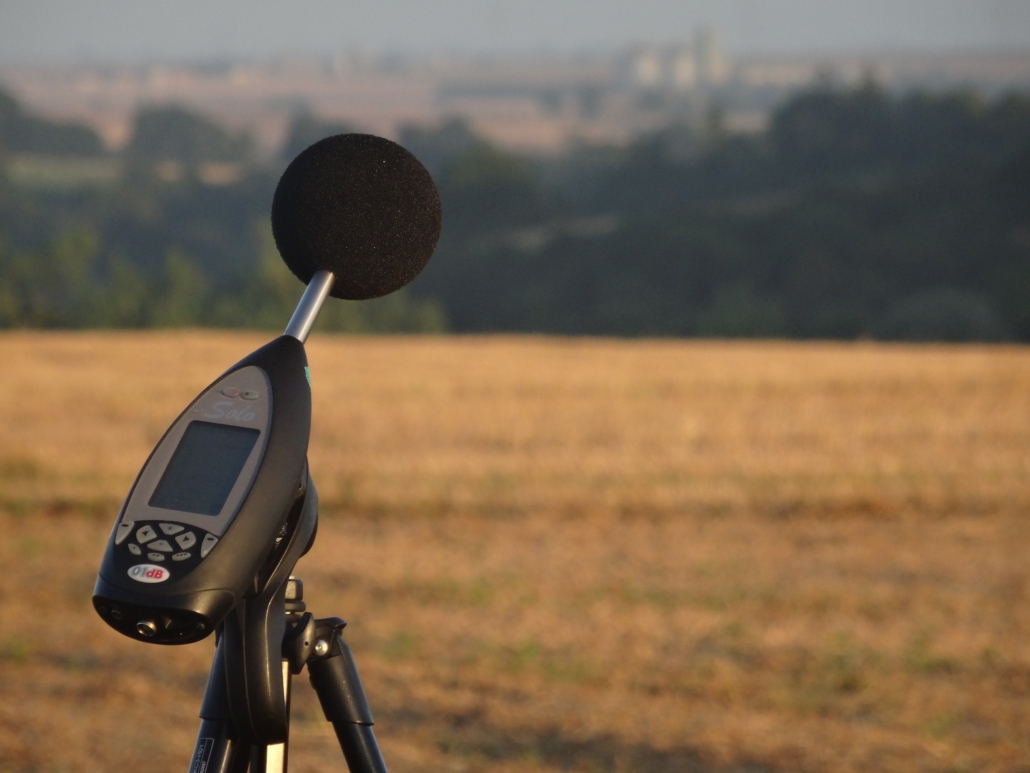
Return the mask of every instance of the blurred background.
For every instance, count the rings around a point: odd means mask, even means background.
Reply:
[[[444,234],[428,269],[404,291],[369,303],[329,302],[307,347],[314,389],[310,463],[320,496],[319,540],[297,568],[314,614],[344,616],[390,770],[519,773],[999,772],[1030,771],[1030,348],[1030,4],[1024,0],[480,0],[279,1],[0,0],[0,567],[0,773],[187,770],[212,646],[150,647],[115,634],[91,610],[91,590],[113,519],[142,462],[175,416],[216,374],[282,330],[303,288],[278,258],[268,222],[271,197],[281,171],[306,146],[329,134],[364,130],[399,140],[430,168],[443,196]],[[290,760],[294,772],[340,769],[340,751],[310,689],[296,680]]]
[[[446,225],[439,253],[423,276],[401,295],[372,304],[333,306],[322,326],[349,331],[524,331],[572,334],[1003,341],[1030,338],[1030,30],[1030,5],[1020,0],[928,0],[841,2],[790,0],[508,3],[454,0],[438,3],[189,3],[155,7],[105,0],[89,5],[5,1],[0,48],[0,325],[7,327],[277,326],[297,293],[274,254],[267,227],[270,193],[289,159],[322,136],[348,131],[374,132],[401,141],[429,166],[442,191]]]

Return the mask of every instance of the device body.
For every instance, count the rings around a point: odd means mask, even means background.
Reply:
[[[194,642],[207,636],[246,595],[257,593],[261,569],[282,537],[292,505],[306,487],[306,454],[310,429],[311,401],[304,344],[292,336],[281,336],[244,358],[207,387],[180,415],[158,443],[139,474],[122,507],[108,543],[94,591],[93,606],[107,623],[126,636],[153,643],[174,644]]]

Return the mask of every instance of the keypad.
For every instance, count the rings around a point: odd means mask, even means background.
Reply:
[[[170,522],[127,522],[118,524],[115,534],[115,544],[124,545],[119,550],[126,569],[138,563],[141,558],[156,563],[171,561],[177,564],[180,575],[189,572],[203,560],[218,542],[219,538],[196,527]]]
[[[200,554],[202,558],[206,557],[211,550],[218,543],[218,538],[211,534],[206,534],[203,539],[201,546]]]
[[[131,521],[123,521],[118,525],[115,536],[115,544],[117,545],[122,543],[131,533],[135,523]]]
[[[175,540],[181,549],[186,550],[196,544],[196,535],[192,532],[186,532],[175,537]]]

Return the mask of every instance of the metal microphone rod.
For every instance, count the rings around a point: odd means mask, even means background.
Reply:
[[[305,342],[336,279],[330,271],[320,270],[314,274],[301,298],[284,334],[295,338],[301,342]]]

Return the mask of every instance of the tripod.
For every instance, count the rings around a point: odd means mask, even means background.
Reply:
[[[350,649],[339,633],[347,623],[336,617],[316,619],[305,609],[302,581],[290,574],[297,560],[311,548],[317,529],[317,493],[307,471],[273,551],[247,596],[217,629],[217,645],[200,713],[201,723],[189,773],[246,773],[285,773],[287,766],[291,679],[306,667],[327,720],[332,723],[350,773],[387,773],[372,727],[373,721]]]

